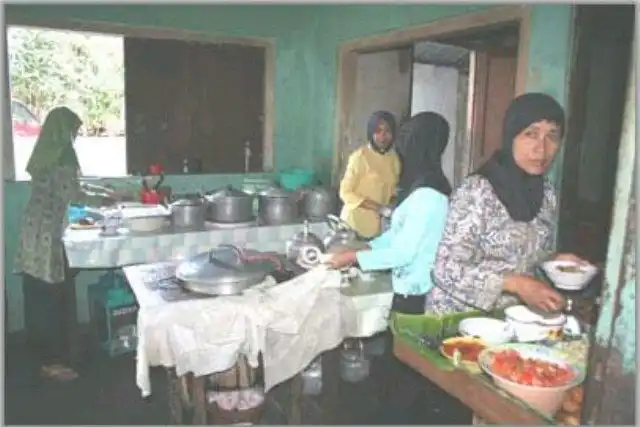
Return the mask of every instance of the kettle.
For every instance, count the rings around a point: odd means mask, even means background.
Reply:
[[[327,223],[329,227],[329,231],[324,238],[323,242],[326,252],[329,253],[334,249],[346,247],[346,248],[355,249],[355,244],[359,241],[357,232],[346,223],[339,218],[332,214],[326,216]]]
[[[286,258],[290,261],[296,263],[300,254],[301,248],[310,246],[318,248],[320,252],[324,252],[325,246],[320,238],[309,230],[309,222],[305,219],[303,231],[297,233],[286,243],[285,250]]]

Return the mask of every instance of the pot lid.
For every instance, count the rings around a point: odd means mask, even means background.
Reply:
[[[198,206],[202,204],[203,200],[198,197],[194,196],[192,197],[187,197],[181,198],[171,203],[172,206]]]
[[[225,188],[221,190],[214,192],[211,197],[250,197],[250,195],[240,190],[234,188],[230,185]]]
[[[269,261],[244,262],[236,248],[222,245],[207,252],[201,253],[179,264],[176,270],[176,277],[180,280],[187,282],[195,282],[204,284],[217,285],[235,283],[248,283],[255,284],[264,280],[268,274],[274,270],[275,266]],[[245,251],[247,255],[256,255],[258,251]]]
[[[279,187],[275,186],[272,186],[260,192],[259,195],[264,197],[271,198],[287,198],[289,197],[293,194]]]

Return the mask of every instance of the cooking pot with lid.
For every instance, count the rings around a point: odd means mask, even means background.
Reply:
[[[206,199],[198,195],[190,195],[172,202],[169,207],[170,208],[174,227],[181,229],[204,229],[205,215],[207,207]]]
[[[258,213],[261,223],[268,225],[279,225],[290,224],[296,221],[299,216],[299,208],[298,203],[299,197],[297,193],[287,191],[278,187],[273,186],[259,193]]]
[[[208,201],[207,219],[213,222],[220,223],[236,223],[252,221],[254,217],[253,206],[254,197],[242,191],[235,189],[231,186],[228,186],[224,189],[216,192],[206,197]]]
[[[232,245],[220,245],[210,251],[199,254],[179,264],[176,270],[176,278],[181,281],[182,286],[188,290],[197,293],[211,295],[232,295],[239,294],[248,288],[264,281],[267,276],[277,268],[276,262],[265,257],[260,257],[260,252],[247,250],[243,251]]]
[[[302,190],[302,197],[301,199],[302,209],[306,218],[313,221],[318,220],[323,220],[328,214],[332,214],[336,212],[337,193],[318,184],[317,186]]]

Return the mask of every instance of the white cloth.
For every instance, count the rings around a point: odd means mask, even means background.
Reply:
[[[159,269],[156,265],[126,267],[124,271],[140,305],[138,316],[137,383],[144,397],[152,393],[148,370],[152,366],[175,367],[177,376],[192,372],[197,376],[228,370],[235,364],[239,355],[245,355],[252,366],[258,366],[258,354],[263,353],[266,391],[303,370],[318,354],[335,347],[347,336],[368,336],[384,329],[391,298],[391,286],[372,286],[369,293],[362,289],[341,289],[341,272],[317,267],[291,280],[278,284],[271,278],[260,285],[250,289],[240,296],[235,296],[168,302],[146,286],[144,277],[153,269]],[[369,312],[368,317],[376,320],[365,320],[365,331],[358,331],[360,325],[359,312]],[[168,277],[172,267],[172,263],[163,263]]]

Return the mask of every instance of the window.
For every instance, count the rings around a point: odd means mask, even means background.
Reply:
[[[14,160],[16,180],[29,180],[25,168],[40,130],[41,123],[50,109],[60,105],[67,105],[81,117],[84,123],[74,144],[84,176],[115,177],[144,172],[150,163],[161,163],[168,174],[229,173],[260,172],[271,165],[271,106],[266,102],[268,90],[273,90],[272,74],[267,76],[268,50],[273,48],[267,42],[242,40],[232,43],[178,40],[152,34],[150,39],[140,36],[144,31],[135,30],[135,37],[11,26],[8,31],[8,52],[11,83]]]

